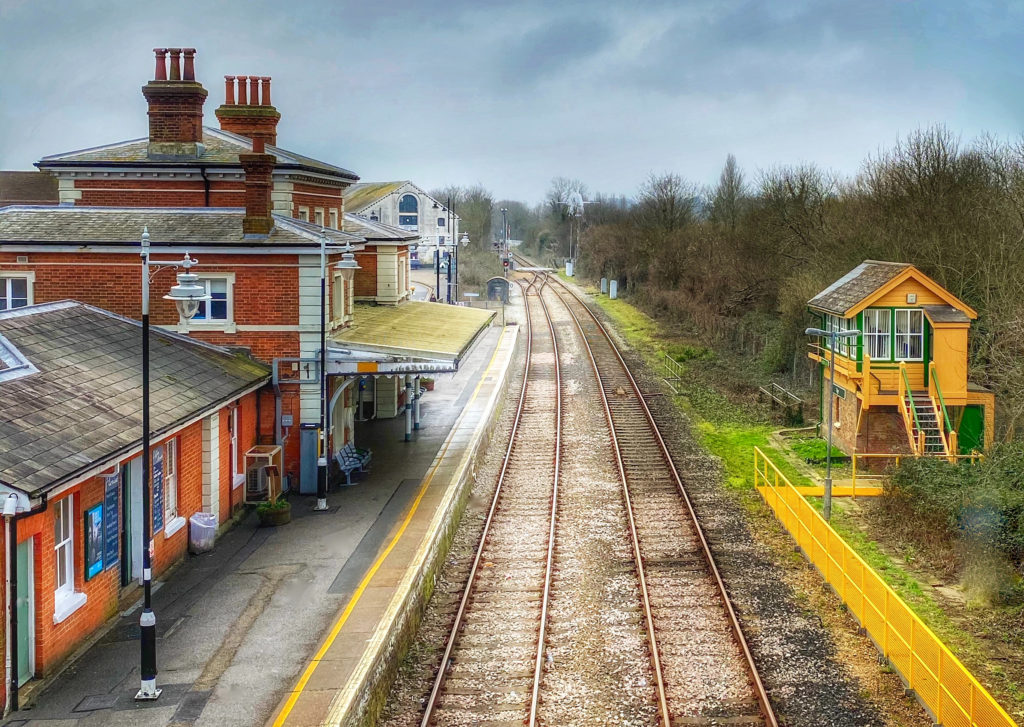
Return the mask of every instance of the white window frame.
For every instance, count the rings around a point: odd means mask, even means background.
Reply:
[[[332,327],[340,326],[345,322],[347,295],[346,284],[342,273],[335,273],[332,280],[332,284],[330,292],[331,316],[331,323]]]
[[[864,322],[863,326],[864,350],[870,357],[872,361],[892,361],[893,345],[893,323],[891,310],[887,308],[867,308],[862,313]],[[870,332],[867,320],[869,316],[877,318],[874,324],[874,328],[878,328],[883,321],[886,327],[885,331]],[[874,350],[881,347],[876,344],[880,341],[885,341],[884,353],[876,355]]]
[[[325,216],[325,212],[324,208],[319,207],[314,209],[314,223],[319,226],[324,226]]]
[[[918,308],[898,308],[894,310],[893,321],[893,340],[894,348],[893,353],[895,361],[902,361],[919,362],[924,360],[925,352],[925,339],[924,335],[925,329],[924,313],[922,309]],[[917,313],[920,319],[920,332],[898,333],[898,321],[901,313]],[[900,338],[919,337],[921,355],[917,357],[904,356],[900,355]],[[912,317],[908,314],[908,324]]]
[[[231,407],[230,412],[229,424],[230,430],[230,444],[229,449],[231,461],[232,485],[233,488],[240,486],[245,480],[244,468],[239,462],[240,458],[239,425],[240,415],[239,417],[240,405],[237,404]]]
[[[179,484],[178,479],[177,438],[171,438],[164,445],[164,494],[165,522],[169,522],[177,518],[178,514]]]
[[[209,320],[201,319],[179,319],[179,332],[187,333],[189,329],[198,329],[205,330],[212,329],[232,333],[237,330],[234,314],[234,301],[235,273],[231,272],[212,272],[198,273],[199,282],[205,285],[207,281],[221,279],[227,282],[226,319]]]
[[[307,206],[300,206],[298,209],[298,213],[297,218],[302,221],[310,221],[310,208]]]
[[[339,217],[337,209],[329,209],[329,215],[330,227],[333,229],[340,229],[338,221]]]
[[[54,522],[54,624],[60,623],[86,603],[86,594],[75,591],[75,529],[74,525],[75,515],[75,492],[55,502]],[[67,536],[58,540],[58,522],[62,524],[67,521]],[[64,583],[59,582],[61,560],[64,560],[66,579]],[[61,526],[60,531],[65,530]]]
[[[34,289],[35,275],[34,271],[22,271],[18,270],[4,271],[0,270],[0,299],[4,299],[7,304],[3,310],[7,310],[11,309],[10,304],[11,297],[10,285],[7,281],[11,279],[26,279],[26,293],[27,301],[26,306],[30,306],[34,304]]]

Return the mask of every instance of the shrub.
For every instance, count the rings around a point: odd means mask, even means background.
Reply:
[[[908,458],[889,470],[884,487],[887,504],[912,516],[910,536],[920,540],[941,535],[957,541],[961,552],[964,582],[971,590],[982,593],[983,600],[1005,600],[1013,594],[1020,594],[1020,577],[1024,563],[1024,444],[1002,444],[993,448],[983,460],[973,465],[963,461],[955,464],[938,458]]]

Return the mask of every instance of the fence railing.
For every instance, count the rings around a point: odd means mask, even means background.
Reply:
[[[1013,720],[942,642],[865,561],[840,537],[759,448],[755,448],[755,487],[811,562],[834,589],[882,653],[939,724],[957,727],[1018,727]]]
[[[664,353],[663,364],[665,372],[664,380],[672,388],[674,392],[678,394],[682,388],[682,383],[685,367],[674,359],[668,353]]]

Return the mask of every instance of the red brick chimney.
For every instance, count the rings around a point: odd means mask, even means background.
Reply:
[[[194,64],[195,48],[156,48],[155,52],[156,66],[153,80],[143,87],[142,91],[149,105],[149,157],[157,159],[179,159],[185,157],[198,157],[202,152],[202,109],[208,93],[195,79]]]
[[[243,235],[267,236],[274,227],[271,204],[272,175],[276,159],[274,155],[265,153],[263,138],[253,139],[253,153],[239,154],[239,161],[245,173],[245,202],[246,212],[243,221]]]
[[[225,76],[225,103],[215,110],[221,129],[244,136],[254,140],[261,139],[267,144],[276,145],[277,130],[280,114],[271,104],[270,91],[271,78],[254,76]]]

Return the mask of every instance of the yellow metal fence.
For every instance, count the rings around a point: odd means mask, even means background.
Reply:
[[[835,590],[892,665],[940,724],[955,727],[1018,727],[1013,720],[939,639],[883,580],[831,527],[760,449],[755,447],[755,486],[811,562]]]

